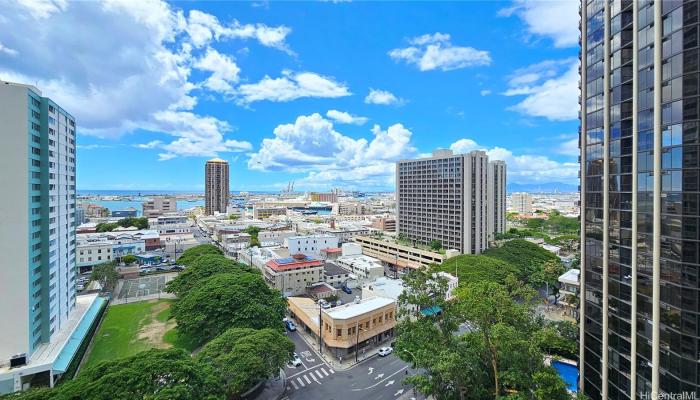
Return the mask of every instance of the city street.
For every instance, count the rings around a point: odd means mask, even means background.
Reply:
[[[286,367],[285,372],[287,376],[287,390],[284,399],[353,400],[410,399],[423,399],[423,396],[411,394],[411,386],[401,384],[403,380],[409,374],[415,373],[408,364],[399,359],[392,354],[386,357],[373,356],[353,367],[342,371],[336,371],[329,367],[318,354],[317,349],[312,348],[295,332],[288,332],[288,336],[295,344],[297,353],[302,361],[302,365],[295,368]]]

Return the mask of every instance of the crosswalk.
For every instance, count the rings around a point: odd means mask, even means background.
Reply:
[[[323,366],[319,367],[308,370],[303,372],[298,375],[294,375],[288,378],[287,381],[295,390],[314,384],[322,385],[321,380],[335,373],[333,369],[329,368],[327,369]]]

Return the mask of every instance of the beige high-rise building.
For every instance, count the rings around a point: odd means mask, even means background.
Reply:
[[[528,193],[520,192],[518,193],[513,193],[511,199],[511,206],[514,211],[520,214],[527,214],[532,213],[532,205],[533,197]]]
[[[488,202],[488,226],[489,238],[493,239],[494,234],[499,233],[504,233],[506,229],[506,165],[504,161],[498,160],[489,162],[487,190]]]
[[[206,162],[205,169],[205,215],[212,215],[216,212],[225,213],[227,209],[229,190],[229,166],[228,162],[219,158],[215,158]]]
[[[428,244],[437,239],[445,249],[456,249],[465,254],[478,254],[487,248],[489,231],[488,224],[488,174],[489,166],[488,157],[484,151],[473,151],[467,154],[454,154],[449,150],[436,150],[431,157],[413,160],[404,160],[397,163],[397,233],[417,244]],[[505,171],[503,175],[505,186]]]

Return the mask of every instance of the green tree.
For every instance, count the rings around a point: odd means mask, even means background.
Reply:
[[[527,220],[526,225],[527,229],[540,230],[544,229],[546,223],[545,219],[541,218],[532,218]]]
[[[236,220],[240,219],[240,216],[235,214],[230,214],[228,217],[229,220]]]
[[[109,263],[104,263],[94,266],[91,275],[91,279],[99,282],[103,290],[109,290],[114,287],[119,277],[119,275],[115,268],[114,264],[111,262],[107,262]]]
[[[132,264],[136,262],[137,262],[137,257],[131,254],[127,254],[121,258],[121,261],[126,264]]]
[[[449,259],[443,262],[437,269],[454,275],[456,270],[460,286],[473,282],[480,281],[488,281],[502,283],[506,283],[506,278],[510,275],[520,275],[519,270],[514,266],[508,262],[495,258],[483,255],[460,255]]]
[[[291,358],[295,345],[284,335],[277,330],[269,329],[231,328],[207,343],[197,355],[197,359],[201,362],[212,366],[214,370],[225,384],[225,389],[229,398],[235,397],[243,393],[260,381],[278,373]]]
[[[96,227],[96,231],[100,233],[109,232],[113,231],[115,229],[120,226],[117,223],[113,222],[109,223],[98,223]]]
[[[237,274],[242,273],[258,272],[247,265],[233,261],[222,255],[216,254],[205,254],[196,258],[190,263],[186,269],[181,272],[166,284],[165,291],[176,294],[179,298],[187,294],[190,290],[198,285],[204,280],[216,274],[229,273]]]
[[[270,288],[260,274],[244,273],[237,274],[227,273],[211,276],[192,289],[172,306],[172,315],[177,321],[178,330],[202,344],[233,327],[252,328],[257,329],[270,328],[282,330],[282,320],[287,306],[279,291]]]
[[[533,374],[532,379],[534,386],[534,396],[535,400],[570,400],[571,398],[567,391],[566,385],[558,375],[555,369],[551,367],[545,367]]]
[[[214,254],[223,255],[223,251],[216,246],[212,244],[204,244],[192,247],[184,251],[176,261],[181,265],[189,266],[192,261],[200,256],[207,254]]]
[[[561,261],[557,259],[558,260],[551,260],[547,261],[534,271],[530,279],[531,282],[536,285],[542,285],[546,284],[548,289],[554,287],[558,281],[558,277],[562,275],[565,271],[565,269]]]
[[[438,240],[432,240],[429,245],[430,249],[434,251],[438,251],[442,249],[442,243]]]
[[[175,349],[162,350],[154,349],[139,353],[133,356],[111,361],[104,361],[81,371],[76,379],[67,381],[53,389],[42,389],[11,397],[15,399],[22,400],[54,399],[59,400],[97,400],[120,399],[179,400],[211,400],[224,398],[221,381],[215,371],[207,364],[198,362],[183,350]]]
[[[530,282],[533,275],[540,271],[548,261],[555,261],[561,263],[558,257],[554,254],[544,249],[538,245],[522,239],[516,239],[504,243],[502,246],[489,248],[481,254],[507,262],[516,267],[518,271],[516,275],[519,279],[525,282]],[[541,284],[540,280],[534,284]]]

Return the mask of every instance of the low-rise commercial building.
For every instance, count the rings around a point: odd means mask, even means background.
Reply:
[[[149,200],[142,203],[142,213],[144,217],[150,218],[159,216],[170,213],[173,213],[177,211],[177,201],[175,197],[171,196],[156,196]]]
[[[384,267],[379,259],[362,254],[362,246],[357,243],[346,243],[342,245],[342,255],[335,260],[335,263],[341,267],[346,269],[352,273],[360,281],[371,281],[384,276]]]
[[[190,233],[190,223],[187,216],[183,215],[162,215],[160,216],[148,219],[149,227],[152,230],[156,230],[162,235]]]
[[[296,254],[300,253],[312,257],[319,258],[321,250],[331,248],[338,248],[338,239],[336,236],[328,234],[319,234],[317,235],[295,236],[286,237],[285,241],[285,245],[289,250],[290,254]]]
[[[83,235],[77,235],[76,244],[76,249],[77,253],[76,260],[76,264],[81,274],[91,270],[96,265],[112,261],[112,242],[105,240],[86,240],[79,237]]]
[[[255,206],[253,210],[253,217],[256,219],[265,219],[269,218],[273,216],[283,215],[287,215],[287,207],[261,207]]]
[[[291,297],[287,300],[292,317],[296,320],[299,327],[317,338],[320,332],[324,349],[336,357],[347,357],[370,345],[377,345],[394,337],[394,330],[396,323],[396,302],[390,298],[376,297],[368,298],[349,303],[333,308],[320,310],[321,324],[319,328],[319,307],[311,298]]]
[[[115,210],[111,212],[111,217],[118,218],[133,218],[137,217],[137,210],[134,208],[126,208],[128,209],[119,210]]]
[[[562,304],[570,307],[574,314],[577,310],[578,305],[576,300],[579,296],[580,278],[580,269],[571,269],[558,277],[560,299],[557,301]]]
[[[396,232],[396,219],[388,217],[379,217],[372,220],[372,227],[379,230],[389,232]]]
[[[323,281],[328,284],[334,287],[339,287],[343,286],[350,277],[349,271],[343,268],[332,262],[325,262],[323,269]]]
[[[266,263],[263,272],[264,277],[269,284],[279,290],[286,296],[292,296],[306,293],[307,288],[313,284],[323,280],[323,272],[324,262],[302,254],[295,254],[291,257],[270,260]]]

